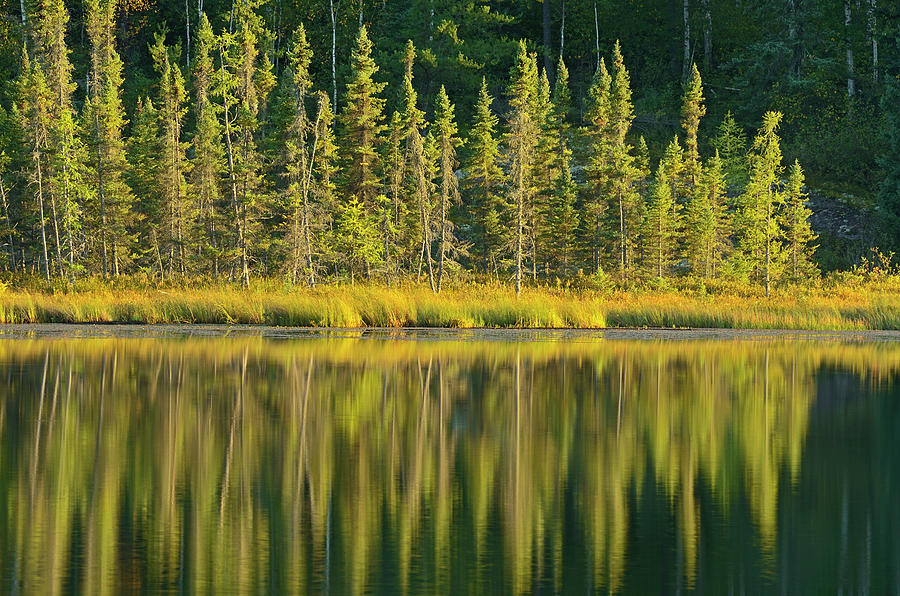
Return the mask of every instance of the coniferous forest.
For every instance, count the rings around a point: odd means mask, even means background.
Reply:
[[[141,275],[155,279],[209,278],[249,286],[258,278],[279,278],[300,286],[335,282],[422,280],[436,293],[453,281],[481,278],[521,287],[599,277],[624,284],[680,278],[737,280],[763,288],[815,279],[822,271],[852,267],[874,245],[888,253],[900,238],[900,8],[886,1],[720,0],[390,0],[256,0],[186,3],[103,0],[5,0],[0,5],[0,246],[5,270],[56,280]]]

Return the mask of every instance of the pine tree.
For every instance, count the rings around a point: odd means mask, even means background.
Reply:
[[[742,207],[739,229],[741,233],[740,246],[745,264],[751,275],[765,287],[766,296],[770,294],[771,282],[778,278],[784,258],[778,214],[785,200],[780,186],[783,167],[778,128],[782,118],[782,113],[769,111],[763,116],[763,124],[753,143],[749,160],[750,166],[750,177],[742,199]]]
[[[726,186],[723,172],[722,161],[717,152],[708,162],[702,171],[698,186],[699,192],[695,194],[687,209],[686,242],[686,253],[696,274],[701,274],[706,278],[715,277],[727,244],[728,228],[728,218],[725,194]]]
[[[815,266],[811,260],[816,248],[810,244],[816,240],[817,236],[812,230],[809,220],[812,212],[806,204],[807,195],[804,191],[805,175],[799,163],[796,159],[789,171],[787,186],[785,190],[785,208],[783,212],[783,225],[785,240],[785,245],[788,255],[788,265],[792,279],[796,281],[807,279],[816,272]]]
[[[458,131],[453,108],[443,84],[438,93],[434,127],[439,155],[440,196],[439,251],[438,261],[437,292],[440,293],[445,269],[445,263],[448,253],[459,253],[461,248],[455,233],[455,228],[450,217],[450,211],[453,206],[461,203],[456,172],[458,165],[456,149],[461,143],[457,135]]]
[[[515,208],[515,285],[517,294],[521,293],[523,270],[523,257],[527,233],[527,214],[532,205],[534,193],[533,180],[534,156],[539,128],[535,119],[534,106],[538,90],[538,79],[535,55],[528,53],[524,39],[519,44],[519,50],[511,74],[511,82],[509,90],[510,115],[508,127],[507,144],[511,159],[511,195]]]
[[[99,213],[95,212],[100,230],[102,271],[104,276],[120,274],[120,265],[127,264],[131,249],[130,232],[133,196],[124,179],[127,168],[122,131],[126,123],[121,96],[123,77],[123,64],[115,46],[116,0],[86,0],[86,27],[91,43],[91,57],[89,98],[86,108],[86,120],[93,130],[90,142],[94,160],[95,184],[99,198]]]
[[[601,269],[601,245],[603,237],[603,228],[608,198],[612,194],[611,179],[612,168],[611,158],[615,136],[612,125],[611,96],[612,78],[606,68],[605,62],[601,57],[598,69],[594,76],[589,92],[590,106],[588,116],[590,125],[587,132],[589,145],[586,171],[589,195],[584,203],[587,217],[585,221],[589,238],[589,243],[593,248],[594,272],[599,273]]]
[[[475,109],[475,114],[468,140],[469,156],[466,169],[468,174],[465,182],[470,194],[469,209],[473,222],[475,245],[481,257],[483,272],[488,273],[492,270],[496,271],[501,249],[505,243],[505,231],[500,222],[502,214],[507,210],[498,191],[504,179],[503,173],[498,164],[500,142],[496,135],[499,119],[492,111],[491,106],[493,99],[489,93],[486,82],[483,78]]]
[[[219,274],[219,263],[222,253],[220,230],[223,221],[221,184],[224,171],[223,131],[219,118],[222,108],[212,101],[217,75],[213,55],[217,41],[206,15],[202,13],[197,33],[193,75],[195,133],[192,140],[193,154],[190,166],[190,184],[196,199],[197,224],[203,238],[199,252],[209,263],[209,272],[216,278]]]
[[[636,209],[638,221],[643,222],[647,216],[649,198],[651,173],[649,148],[643,135],[639,137],[635,151],[634,168],[636,177],[634,183],[637,196],[637,204]],[[641,269],[645,268],[648,251],[647,240],[645,236],[646,226],[642,224],[638,226],[635,240],[634,257]]]
[[[155,221],[150,225],[163,224],[158,226],[162,252],[166,253],[169,276],[177,270],[182,277],[186,272],[185,251],[189,222],[194,219],[188,211],[186,198],[188,193],[185,175],[187,169],[186,144],[182,139],[182,123],[187,111],[187,95],[184,78],[178,63],[177,54],[173,61],[170,57],[170,49],[165,46],[163,35],[157,34],[150,49],[159,78],[159,106],[161,163],[158,169],[159,185],[162,201],[161,219]]]

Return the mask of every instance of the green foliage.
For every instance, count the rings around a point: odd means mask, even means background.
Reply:
[[[791,279],[795,281],[809,279],[818,273],[811,259],[817,247],[811,245],[818,236],[812,231],[809,219],[812,214],[806,203],[807,195],[804,191],[805,176],[799,162],[795,161],[790,168],[785,195],[785,207],[783,215],[783,224],[785,239],[785,248],[788,254],[787,259],[787,270]]]
[[[879,163],[886,173],[880,187],[878,197],[878,205],[885,222],[885,227],[893,246],[900,246],[900,77],[891,77],[887,83],[884,95],[882,99],[882,106],[885,116],[884,132],[886,151],[879,159]]]

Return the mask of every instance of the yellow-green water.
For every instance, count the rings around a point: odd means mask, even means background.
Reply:
[[[454,593],[763,593],[899,593],[900,578],[900,341],[889,337],[683,336],[489,332],[311,333],[193,330],[193,338],[179,332],[43,332],[37,327],[0,342],[0,594],[236,593]]]

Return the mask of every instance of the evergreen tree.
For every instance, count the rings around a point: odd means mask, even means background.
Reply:
[[[809,278],[817,271],[811,259],[817,247],[810,245],[816,240],[817,236],[812,230],[809,220],[812,212],[806,204],[807,195],[804,191],[805,175],[799,163],[796,159],[789,171],[787,186],[785,190],[785,208],[783,212],[783,226],[785,238],[785,245],[788,255],[788,265],[791,278],[796,281]]]
[[[606,212],[608,197],[612,194],[611,179],[612,170],[611,158],[615,136],[612,124],[611,97],[612,78],[609,74],[604,61],[601,57],[598,69],[589,90],[590,107],[588,112],[589,126],[587,132],[589,147],[586,171],[589,195],[585,201],[585,209],[587,217],[585,221],[590,244],[593,248],[594,271],[598,273],[601,269],[600,251],[603,234],[603,225]]]
[[[338,242],[337,247],[344,255],[349,269],[351,284],[354,283],[357,272],[381,261],[379,242],[376,225],[367,214],[368,210],[354,195],[347,203],[341,206],[337,224],[336,237]]]
[[[337,146],[334,130],[334,114],[328,94],[322,90],[317,93],[318,105],[314,135],[317,147],[313,157],[313,175],[311,185],[311,194],[319,210],[320,219],[318,229],[313,229],[313,235],[318,231],[319,239],[314,235],[310,243],[325,256],[334,245],[333,239],[335,230],[334,217],[338,210],[336,194],[336,179],[338,168]],[[333,240],[329,247],[329,239]]]
[[[315,284],[315,277],[311,229],[313,216],[311,208],[310,189],[313,161],[317,145],[317,138],[309,145],[308,139],[319,127],[308,118],[306,101],[311,85],[309,71],[312,55],[302,23],[295,33],[293,41],[287,53],[287,67],[285,75],[292,117],[284,138],[284,145],[287,182],[286,195],[288,230],[288,265],[291,282],[296,284],[300,268],[304,269],[307,282],[311,288]]]
[[[651,173],[649,148],[643,135],[639,137],[635,152],[634,166],[636,175],[635,182],[635,190],[637,194],[637,220],[643,223],[647,215],[649,198]],[[642,224],[638,227],[635,241],[634,258],[641,268],[645,268],[648,251],[647,240],[645,236],[646,226]]]
[[[381,186],[381,167],[378,149],[381,144],[383,113],[385,101],[379,95],[386,85],[373,80],[379,69],[371,56],[373,46],[364,25],[360,30],[351,57],[351,73],[346,92],[346,105],[342,116],[343,132],[341,148],[346,160],[344,194],[349,197],[355,195],[367,209],[372,209]]]
[[[177,54],[172,61],[169,50],[165,45],[163,36],[157,33],[154,44],[150,49],[159,78],[159,104],[161,165],[158,169],[159,189],[162,200],[161,219],[150,222],[154,226],[158,225],[161,248],[166,255],[169,276],[177,271],[183,276],[186,272],[185,251],[189,221],[194,219],[187,209],[187,188],[185,174],[187,167],[186,149],[187,143],[182,140],[182,123],[187,110],[187,95],[184,78],[178,63]]]
[[[708,162],[702,171],[698,186],[699,191],[688,205],[686,233],[686,252],[695,274],[701,274],[706,278],[715,277],[719,266],[723,260],[723,254],[727,244],[728,228],[728,217],[725,196],[726,188],[721,157],[717,153]]]
[[[50,128],[51,92],[40,64],[31,60],[23,47],[22,70],[18,84],[18,99],[24,137],[31,151],[31,159],[26,176],[34,194],[34,210],[38,213],[41,238],[42,262],[45,280],[50,282],[50,267],[47,234],[47,222],[45,206],[45,173],[47,168]]]
[[[615,201],[618,212],[619,229],[620,269],[623,278],[627,281],[632,264],[631,248],[634,242],[634,231],[640,227],[638,200],[634,185],[637,174],[635,168],[631,145],[627,143],[626,138],[634,118],[629,75],[625,66],[619,43],[615,42],[614,51],[613,81],[610,91],[610,125],[612,136],[608,157],[610,172],[611,198]]]
[[[780,188],[783,167],[778,128],[782,118],[782,113],[769,111],[764,115],[763,124],[753,143],[749,160],[750,168],[750,177],[742,199],[742,208],[739,228],[741,232],[740,245],[745,265],[751,276],[763,285],[768,297],[772,281],[777,279],[781,271],[784,259],[781,230],[778,215],[785,199]]]
[[[129,167],[126,180],[135,195],[135,204],[138,214],[135,227],[137,232],[136,253],[143,261],[148,262],[158,269],[160,276],[164,276],[166,272],[162,259],[162,251],[160,247],[159,224],[164,219],[160,188],[160,166],[166,162],[160,159],[162,152],[158,111],[150,98],[139,98],[136,107],[131,125],[131,135],[128,140],[126,154]]]
[[[95,185],[99,199],[99,212],[93,212],[100,231],[102,272],[105,277],[111,273],[118,275],[122,266],[128,263],[132,241],[130,232],[133,196],[125,181],[127,166],[122,133],[126,120],[122,104],[123,63],[116,49],[115,32],[117,0],[86,0],[86,29],[91,42],[91,55],[89,98],[86,107],[86,121],[93,130],[90,141],[94,161]]]
[[[459,253],[461,248],[455,233],[455,227],[450,217],[450,208],[461,203],[456,172],[458,165],[456,149],[461,143],[457,135],[458,131],[453,108],[443,86],[439,90],[435,114],[434,127],[439,155],[440,197],[439,250],[438,263],[437,292],[440,293],[445,269],[445,263],[448,253]]]
[[[695,63],[692,67],[692,74],[684,93],[681,113],[682,121],[682,127],[685,131],[685,176],[687,184],[692,188],[699,187],[702,170],[700,160],[698,134],[700,122],[706,111],[703,101],[704,101],[701,76]]]
[[[535,56],[527,51],[524,40],[520,42],[517,57],[511,73],[511,82],[509,90],[510,113],[508,127],[507,144],[511,159],[511,197],[515,210],[515,284],[517,295],[521,292],[523,272],[523,257],[527,235],[527,214],[532,205],[534,195],[533,180],[534,156],[539,128],[535,118],[534,107],[538,90],[538,80]]]
[[[878,163],[885,172],[885,176],[880,185],[878,199],[878,206],[884,220],[885,228],[894,247],[900,247],[900,77],[890,77],[886,83],[884,95],[881,100],[881,106],[885,117],[884,130],[885,150]]]
[[[192,141],[193,154],[190,165],[190,182],[196,201],[197,223],[203,239],[198,252],[208,261],[210,273],[216,278],[219,274],[219,261],[222,255],[220,232],[223,222],[221,182],[224,171],[223,131],[219,118],[223,108],[211,100],[214,95],[217,75],[213,55],[217,41],[206,14],[201,14],[197,35],[193,74],[195,132]]]
[[[677,164],[671,161],[672,157],[668,151],[658,166],[654,182],[649,197],[646,218],[644,225],[649,257],[648,264],[653,272],[658,278],[662,278],[668,274],[675,252],[677,228],[677,204],[672,191],[672,178],[675,174]]]
[[[413,85],[413,68],[416,52],[412,42],[408,42],[404,54],[405,75],[403,81],[403,106],[402,119],[405,133],[407,164],[405,170],[409,178],[408,186],[418,213],[418,276],[424,263],[426,267],[432,291],[437,291],[432,254],[432,200],[433,176],[428,175],[432,164],[427,154],[426,140],[421,133],[426,126],[424,114],[418,107],[418,95]]]
[[[549,245],[543,242],[550,232],[547,219],[559,165],[560,138],[556,123],[557,119],[554,106],[552,102],[549,80],[546,72],[541,72],[534,101],[534,116],[538,131],[533,170],[534,196],[531,207],[527,213],[528,243],[532,268],[532,279],[536,282],[539,257],[547,262]]]
[[[76,86],[72,78],[73,67],[69,58],[70,53],[65,38],[69,16],[63,0],[43,0],[39,5],[39,13],[35,22],[37,42],[43,67],[51,93],[49,159],[47,177],[53,217],[55,242],[58,267],[63,272],[62,244],[66,244],[67,260],[66,266],[70,276],[74,273],[76,252],[74,243],[81,226],[81,206],[89,200],[90,193],[85,181],[87,157],[86,148],[81,138],[71,97]]]
[[[729,111],[718,128],[716,136],[712,140],[713,147],[719,154],[722,161],[723,172],[727,183],[729,187],[738,188],[745,186],[748,179],[747,156],[747,140],[745,132],[735,120],[733,114]]]
[[[483,78],[475,109],[475,115],[468,140],[469,156],[467,163],[466,185],[469,190],[469,208],[474,230],[474,243],[481,258],[482,269],[485,273],[496,272],[501,250],[505,243],[505,230],[501,223],[501,218],[506,209],[499,189],[504,180],[503,172],[498,164],[500,142],[496,135],[499,118],[492,112],[491,105],[493,101]]]

